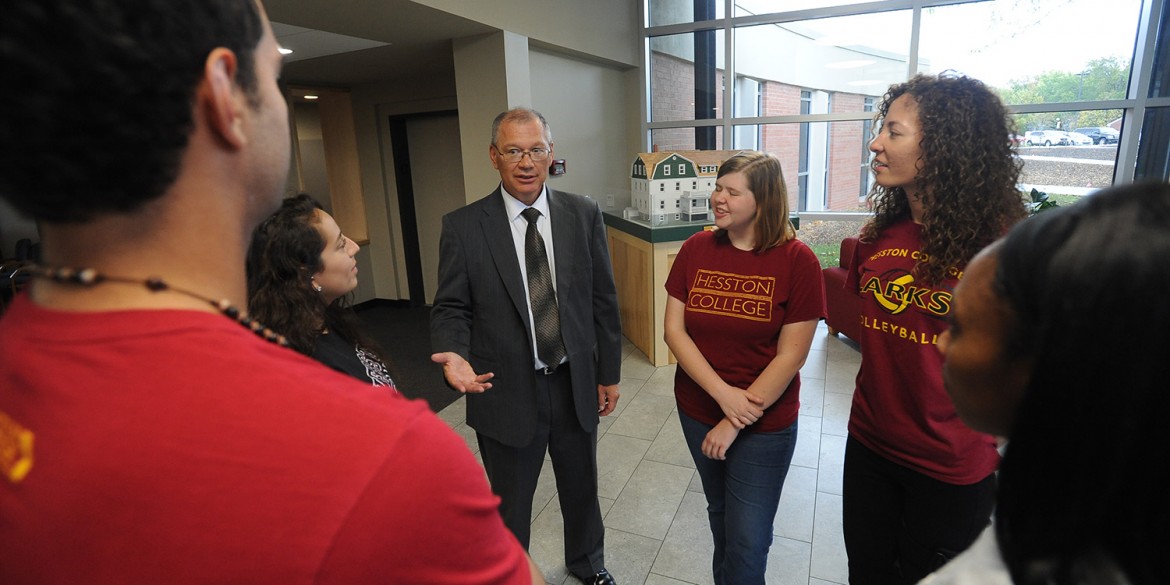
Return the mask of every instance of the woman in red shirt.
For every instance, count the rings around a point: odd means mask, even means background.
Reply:
[[[673,264],[665,287],[669,295],[665,316],[665,341],[678,359],[675,392],[682,429],[703,484],[714,541],[713,575],[716,584],[763,584],[775,513],[795,446],[800,383],[799,370],[807,356],[818,320],[824,316],[823,284],[819,262],[808,246],[797,240],[788,218],[788,199],[778,158],[764,153],[750,152],[734,156],[721,164],[712,201],[717,230],[700,232],[685,241]]]
[[[868,197],[876,215],[862,230],[846,285],[861,293],[861,362],[849,421],[843,480],[844,535],[852,585],[914,583],[971,544],[988,522],[995,494],[995,470],[999,460],[994,437],[971,430],[959,419],[941,383],[942,358],[935,345],[946,326],[954,289],[971,257],[1026,215],[1023,200],[1016,186],[1020,165],[1013,152],[1013,126],[999,97],[978,80],[951,74],[918,76],[890,88],[879,108],[880,131],[871,144],[876,185]]]

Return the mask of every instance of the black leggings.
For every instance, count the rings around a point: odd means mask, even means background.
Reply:
[[[914,584],[970,546],[988,523],[994,504],[996,482],[995,473],[972,485],[953,485],[932,478],[892,462],[875,453],[850,436],[846,446],[843,480],[843,530],[849,565],[849,581],[851,585],[875,585]]]

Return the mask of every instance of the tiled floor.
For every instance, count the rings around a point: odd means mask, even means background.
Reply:
[[[615,413],[601,420],[598,448],[599,492],[606,528],[606,566],[621,585],[712,584],[710,566],[712,547],[701,486],[683,439],[673,396],[674,366],[654,368],[639,350],[625,343],[621,397]],[[841,533],[841,474],[848,416],[860,355],[854,346],[829,335],[821,322],[803,370],[798,440],[774,526],[775,538],[769,555],[767,583],[781,585],[830,585],[847,583],[846,558]],[[551,584],[578,584],[563,565],[562,521],[550,464],[545,466],[536,492],[530,552]],[[474,433],[465,423],[465,403],[461,398],[439,414],[466,439],[470,448],[477,451]]]

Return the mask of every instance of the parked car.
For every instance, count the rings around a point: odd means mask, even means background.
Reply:
[[[1040,131],[1030,131],[1025,134],[1025,144],[1029,146],[1038,146],[1069,145],[1069,139],[1067,133],[1057,130],[1044,130]]]
[[[1078,146],[1083,145],[1090,145],[1095,144],[1094,140],[1090,137],[1082,133],[1073,131],[1074,132],[1066,132],[1070,145]]]
[[[1088,136],[1093,142],[1093,144],[1116,144],[1119,140],[1119,132],[1111,127],[1086,127],[1082,128],[1077,128],[1075,132]]]

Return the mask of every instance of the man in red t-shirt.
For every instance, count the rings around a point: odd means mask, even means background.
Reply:
[[[421,404],[381,393],[275,343],[281,339],[231,306],[245,300],[244,256],[251,229],[276,208],[283,194],[290,149],[287,105],[277,83],[282,59],[265,11],[253,0],[95,2],[91,0],[12,0],[0,20],[0,63],[20,87],[0,103],[0,194],[21,212],[39,221],[47,266],[29,269],[40,278],[0,321],[0,583],[544,583],[540,573],[500,520],[482,471],[461,440]]]

